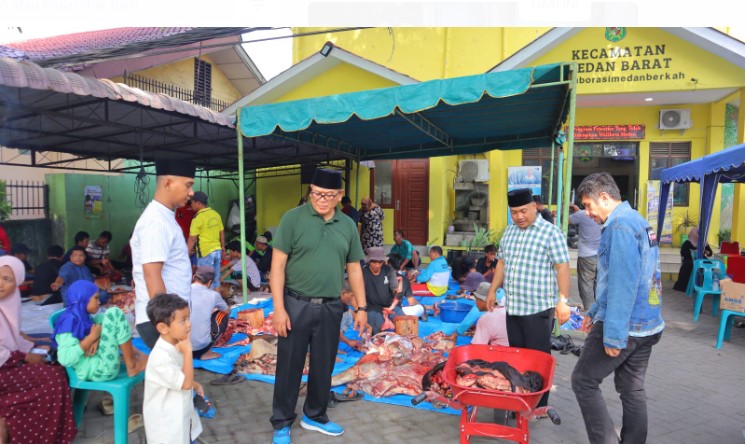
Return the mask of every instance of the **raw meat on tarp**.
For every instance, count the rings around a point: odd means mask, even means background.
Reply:
[[[437,332],[425,338],[414,336],[403,336],[388,332],[382,332],[372,337],[362,348],[365,354],[354,366],[332,378],[332,386],[347,384],[348,389],[364,392],[375,397],[384,397],[400,394],[415,396],[423,391],[422,383],[423,377],[431,368],[445,360],[445,352],[453,347],[456,340],[456,333],[450,336]]]
[[[256,337],[252,343],[251,351],[241,356],[234,365],[234,372],[240,374],[251,374],[274,375],[276,371],[277,357],[277,337]],[[303,371],[303,374],[308,374],[309,358],[308,353],[306,359]]]
[[[272,323],[273,313],[270,313],[265,319],[261,328],[253,328],[249,322],[245,320],[230,318],[226,330],[222,336],[218,339],[213,347],[239,346],[251,343],[254,336],[265,335],[276,336],[277,334]],[[243,333],[247,335],[247,338],[234,342],[229,342],[234,333]]]

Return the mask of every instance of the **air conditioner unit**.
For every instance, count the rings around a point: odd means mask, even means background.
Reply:
[[[684,109],[662,109],[660,112],[659,129],[666,130],[682,130],[692,128],[692,122],[690,118],[690,110]]]
[[[461,160],[459,164],[459,173],[458,178],[460,182],[484,182],[488,181],[490,177],[489,175],[488,160],[482,159],[480,160]]]

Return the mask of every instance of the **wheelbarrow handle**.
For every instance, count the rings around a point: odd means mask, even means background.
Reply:
[[[417,405],[421,403],[426,400],[428,396],[427,392],[424,392],[420,394],[414,397],[413,397],[411,401],[412,405]]]

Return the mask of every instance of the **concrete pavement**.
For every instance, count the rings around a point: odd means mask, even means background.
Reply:
[[[715,350],[718,321],[711,314],[708,300],[697,324],[692,320],[692,299],[679,292],[665,289],[664,314],[667,325],[660,343],[654,347],[646,380],[649,412],[649,443],[673,444],[688,443],[743,443],[745,422],[745,358],[744,329],[733,328],[731,342],[725,342],[721,350]],[[363,401],[338,405],[329,411],[331,418],[346,428],[345,435],[335,438],[304,430],[296,423],[292,429],[293,443],[382,443],[399,442],[433,444],[438,443],[457,443],[459,439],[459,416],[438,413]],[[195,377],[205,386],[218,411],[215,419],[203,419],[202,442],[214,444],[243,443],[271,443],[272,430],[269,420],[273,385],[251,381],[231,386],[214,387],[206,384],[220,375],[198,370]],[[588,443],[579,408],[571,389],[570,375],[578,358],[571,354],[563,355],[553,351],[557,364],[550,402],[561,414],[562,424],[555,426],[546,419],[530,425],[530,441],[534,443]],[[111,417],[102,417],[95,407],[103,393],[92,393],[76,443],[112,443],[113,426]],[[623,411],[611,377],[604,381],[602,388],[612,418],[619,428]],[[131,402],[133,412],[142,411],[142,388],[135,388]],[[129,435],[129,443],[145,443],[144,432],[140,430]],[[479,414],[479,421],[489,421],[493,412],[487,409]],[[572,300],[578,301],[576,280],[572,277]],[[474,438],[473,443],[507,442],[493,439]],[[302,397],[297,412],[301,409]]]

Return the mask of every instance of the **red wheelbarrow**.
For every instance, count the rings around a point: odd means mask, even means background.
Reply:
[[[449,405],[453,408],[462,410],[460,425],[460,444],[469,444],[471,435],[505,439],[521,443],[529,443],[529,422],[542,417],[548,417],[556,424],[560,424],[560,417],[552,407],[537,407],[539,400],[552,386],[555,364],[555,359],[549,354],[529,349],[483,345],[469,345],[453,348],[443,369],[442,378],[451,388],[453,395],[450,399],[430,391],[413,398],[412,403],[417,404],[425,400]],[[456,383],[456,367],[462,362],[479,359],[490,362],[505,362],[520,372],[533,370],[543,377],[543,385],[540,391],[529,393],[521,393],[460,386]],[[482,423],[476,422],[479,407],[498,409],[516,412],[516,427],[491,423]]]

